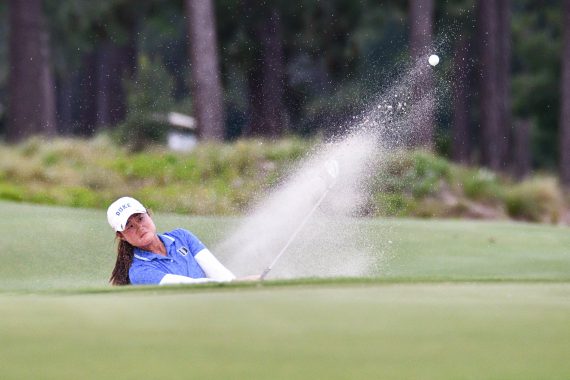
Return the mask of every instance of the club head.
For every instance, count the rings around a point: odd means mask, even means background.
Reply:
[[[328,187],[331,188],[335,184],[339,174],[339,167],[338,162],[334,159],[328,159],[324,164],[325,170],[329,178],[328,179],[327,184],[328,182]]]

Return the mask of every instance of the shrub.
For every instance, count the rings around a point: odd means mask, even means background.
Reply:
[[[463,191],[468,198],[476,200],[493,200],[502,199],[504,192],[503,188],[499,182],[500,178],[494,173],[484,168],[480,168],[476,169],[472,169],[464,172],[460,179],[462,183]]]
[[[21,187],[16,185],[5,183],[0,183],[0,199],[15,201],[23,201],[25,198],[24,193],[24,189]]]
[[[537,178],[520,183],[512,187],[505,195],[505,204],[508,215],[514,218],[530,221],[537,222],[541,221],[554,223],[558,222],[560,215],[560,211],[563,207],[563,196],[557,183],[555,180],[546,178]]]
[[[422,151],[414,152],[400,152],[387,156],[382,167],[377,175],[376,182],[379,191],[396,193],[401,192],[412,196],[415,198],[422,198],[439,190],[439,185],[442,179],[447,180],[450,172],[449,165],[444,159],[437,157],[430,153]]]
[[[375,196],[375,205],[376,211],[379,215],[390,216],[404,216],[409,214],[409,211],[415,207],[415,201],[403,195],[404,194],[377,193]]]

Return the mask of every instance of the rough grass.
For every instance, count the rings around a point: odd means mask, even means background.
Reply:
[[[127,194],[140,198],[155,211],[173,212],[200,215],[240,215],[290,171],[295,164],[309,153],[316,142],[292,138],[275,141],[243,140],[226,144],[201,144],[193,152],[186,154],[173,153],[160,146],[151,147],[144,152],[135,153],[112,144],[106,134],[90,140],[58,139],[46,142],[39,139],[31,139],[17,146],[0,145],[0,199],[77,207],[104,208],[117,197]],[[395,152],[377,167],[370,182],[370,202],[358,213],[369,216],[454,217],[484,219],[510,219],[550,223],[570,223],[569,205],[555,177],[535,176],[521,183],[515,183],[507,177],[483,169],[459,166],[425,151]]]
[[[132,153],[128,149],[114,146],[106,135],[91,140],[59,139],[46,142],[39,139],[31,139],[15,147],[0,146],[0,199],[80,207],[103,208],[118,197],[127,194],[143,199],[148,206],[156,210],[202,214],[237,214],[263,190],[286,172],[289,165],[307,152],[311,143],[292,138],[270,143],[259,140],[239,141],[232,144],[202,144],[190,154],[179,154],[171,152],[159,146],[153,147],[144,153]]]
[[[556,224],[560,223],[569,224],[569,202],[555,177],[542,174],[536,175],[518,183],[505,175],[492,172],[484,168],[468,167],[454,164],[442,158],[423,151],[413,152],[394,152],[378,172],[373,191],[375,215],[408,216],[433,218],[509,219]]]
[[[400,378],[443,379],[564,379],[570,371],[570,324],[570,236],[568,228],[518,223],[385,219],[355,219],[368,238],[392,241],[376,277],[356,279],[308,279],[200,286],[111,288],[106,282],[114,259],[112,230],[106,225],[104,211],[0,202],[0,261],[0,308],[2,315],[0,326],[0,379],[14,379],[188,378],[305,379]],[[240,219],[228,217],[202,217],[155,213],[159,230],[182,226],[192,230],[208,245],[215,245]]]

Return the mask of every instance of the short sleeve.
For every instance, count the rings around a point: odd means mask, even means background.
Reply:
[[[193,257],[198,253],[207,247],[194,235],[190,232],[184,229],[178,229],[171,232],[177,234],[187,245]]]
[[[129,270],[129,277],[131,284],[136,285],[158,285],[166,273],[154,267],[152,264],[148,263],[138,264],[135,261]]]

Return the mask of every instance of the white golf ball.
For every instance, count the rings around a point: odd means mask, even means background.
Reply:
[[[439,62],[439,58],[438,56],[434,54],[429,56],[428,61],[431,66],[436,66]]]

